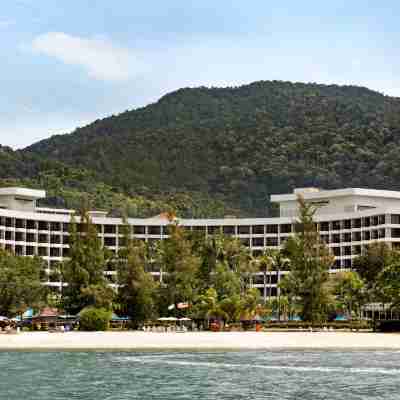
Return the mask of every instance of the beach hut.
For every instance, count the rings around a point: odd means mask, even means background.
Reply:
[[[50,328],[55,328],[57,324],[57,320],[59,315],[57,308],[45,307],[38,314],[33,316],[32,319],[33,324],[37,327],[42,330],[48,330],[50,326]]]

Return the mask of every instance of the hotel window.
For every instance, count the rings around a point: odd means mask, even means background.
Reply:
[[[391,217],[391,222],[392,224],[396,224],[396,225],[400,224],[400,215],[396,214],[392,214]]]
[[[361,246],[359,245],[355,245],[357,246],[353,246],[352,249],[352,254],[355,255],[361,255]]]
[[[53,257],[60,257],[61,255],[60,248],[50,248],[50,256]]]
[[[27,220],[26,223],[26,229],[36,229],[36,222],[32,220]]]
[[[220,226],[208,226],[207,229],[208,234],[211,235],[217,234],[220,233],[221,229],[220,231]]]
[[[370,232],[368,231],[364,231],[363,234],[363,240],[370,240]]]
[[[59,235],[51,235],[50,239],[50,243],[55,244],[60,244],[61,242],[61,236]]]
[[[50,226],[52,231],[60,231],[61,229],[61,224],[58,222],[51,222]]]
[[[269,280],[271,284],[277,284],[278,282],[278,278],[277,274],[270,274]]]
[[[241,235],[245,235],[250,234],[250,226],[245,226],[239,225],[238,228],[238,234]]]
[[[264,276],[262,275],[256,274],[258,275],[253,276],[253,283],[257,285],[264,284]]]
[[[351,233],[347,232],[349,233],[344,233],[343,236],[343,242],[351,242]]]
[[[333,221],[332,224],[332,230],[340,230],[341,228],[341,221]]]
[[[264,247],[264,238],[253,238],[252,241],[252,246],[255,247]]]
[[[371,224],[370,217],[366,217],[364,218],[363,219],[363,226],[365,227],[369,227]]]
[[[280,227],[280,232],[283,233],[291,233],[292,231],[292,225],[290,224],[282,224]]]
[[[23,246],[19,245],[16,245],[15,248],[15,254],[18,256],[22,256],[23,254]]]
[[[266,233],[269,234],[277,234],[278,232],[278,225],[267,225],[266,228]]]
[[[65,257],[69,257],[70,251],[70,249],[68,248],[63,248],[62,251],[62,256]]]
[[[161,226],[148,226],[148,234],[151,235],[161,235]]]
[[[63,223],[63,231],[65,232],[69,232],[70,228],[70,224],[68,223]]]
[[[359,218],[357,219],[353,219],[352,222],[352,228],[361,228],[361,219]]]
[[[343,229],[351,229],[351,220],[344,220],[343,223]]]
[[[133,233],[136,235],[144,235],[145,233],[145,226],[134,226],[133,229]]]
[[[375,226],[379,224],[379,218],[378,216],[374,216],[372,217],[371,218],[371,225]]]
[[[38,241],[40,243],[48,243],[48,235],[44,234],[39,234]]]
[[[339,243],[341,242],[340,238],[340,234],[333,234],[331,238],[332,238],[331,242],[334,243]]]
[[[264,234],[264,225],[256,225],[252,226],[252,233],[255,234]]]
[[[234,235],[235,233],[235,226],[229,225],[225,226],[223,226],[223,234],[228,235]]]
[[[353,232],[352,235],[352,241],[361,241],[361,232]]]
[[[32,246],[27,246],[26,249],[26,255],[29,256],[33,256],[34,254],[34,247]]]
[[[42,257],[44,257],[48,255],[48,248],[46,247],[39,247],[38,250],[38,255]]]
[[[334,255],[334,256],[338,256],[337,257],[341,255],[340,247],[333,247],[331,248]]]
[[[104,240],[104,245],[110,247],[116,246],[116,238],[114,237],[105,237]]]
[[[11,231],[6,231],[5,234],[5,240],[9,241],[13,240],[13,232]]]
[[[104,234],[116,234],[116,226],[114,225],[104,225]]]
[[[351,259],[344,259],[343,262],[343,267],[346,268],[351,268],[351,263],[352,263]]]
[[[386,220],[385,215],[379,215],[378,218],[378,224],[381,225],[385,224],[386,222]]]
[[[20,242],[24,241],[24,234],[21,232],[16,232],[15,235],[15,241]]]
[[[374,240],[379,238],[379,234],[378,230],[372,230],[371,233],[371,239]]]
[[[391,230],[391,237],[394,238],[400,238],[400,229],[398,228],[394,228],[392,229]]]
[[[39,221],[38,225],[38,229],[43,231],[47,231],[48,229],[48,224],[49,226],[48,222],[44,221]]]
[[[278,238],[274,237],[267,237],[266,240],[266,246],[271,247],[279,246],[278,245]]]
[[[329,222],[321,222],[320,225],[320,231],[329,231]]]
[[[383,229],[379,229],[378,233],[378,237],[380,238],[384,238],[386,236],[386,232],[384,228]]]
[[[19,229],[21,229],[25,227],[25,221],[21,219],[16,219],[15,222],[15,227]]]
[[[343,247],[343,255],[348,256],[350,256],[352,254],[351,250],[351,246],[347,246]]]
[[[6,218],[6,224],[5,222],[6,227],[12,227],[14,226],[13,221],[13,219],[11,218]]]

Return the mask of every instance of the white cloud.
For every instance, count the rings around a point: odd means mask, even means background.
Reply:
[[[115,45],[109,40],[102,38],[84,38],[70,35],[60,32],[52,32],[40,35],[33,40],[32,45],[33,50],[38,53],[53,57],[66,64],[73,65],[78,65],[84,67],[89,75],[94,78],[99,80],[114,81],[121,81],[128,80],[137,75],[139,67],[139,63],[135,58],[130,50]]]

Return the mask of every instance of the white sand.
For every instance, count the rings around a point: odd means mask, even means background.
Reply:
[[[211,332],[161,333],[131,332],[76,332],[58,333],[36,332],[26,332],[13,335],[0,334],[0,350],[137,350],[172,350],[176,349],[195,350],[214,350],[291,349],[400,349],[400,335],[392,334],[336,332],[222,332],[215,333]]]

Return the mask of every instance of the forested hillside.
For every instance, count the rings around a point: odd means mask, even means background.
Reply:
[[[92,192],[96,188],[132,198],[139,198],[170,203],[171,196],[179,197],[184,214],[198,216],[234,213],[243,215],[264,216],[267,212],[268,194],[285,192],[297,186],[313,185],[328,188],[356,186],[400,190],[400,100],[361,87],[262,81],[235,88],[206,88],[182,89],[164,96],[155,104],[98,121],[67,135],[61,135],[39,142],[20,152],[14,153],[4,149],[0,154],[1,178],[31,178],[37,181],[46,174],[59,181],[54,192],[75,190]],[[109,207],[106,196],[93,195],[98,206]],[[85,179],[68,180],[68,176],[77,172],[85,175]]]

